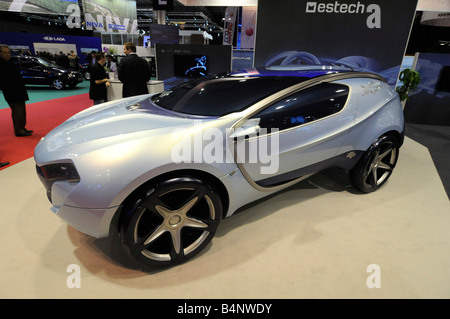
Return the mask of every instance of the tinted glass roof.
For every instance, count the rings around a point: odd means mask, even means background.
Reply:
[[[184,83],[161,93],[153,97],[153,102],[159,106],[172,111],[188,114],[207,116],[221,116],[235,112],[239,112],[261,100],[279,91],[309,79],[308,77],[292,76],[261,76],[261,74],[247,74],[247,76],[235,75],[218,76],[203,78]]]
[[[153,97],[152,100],[156,105],[172,111],[187,114],[205,116],[222,116],[232,113],[242,111],[261,100],[284,89],[312,78],[329,74],[351,71],[351,69],[335,67],[322,67],[318,66],[310,67],[298,66],[300,67],[281,67],[261,69],[246,69],[233,72],[229,74],[202,78],[187,82],[165,91]]]

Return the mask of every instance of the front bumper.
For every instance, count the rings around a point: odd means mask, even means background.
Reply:
[[[53,170],[49,168],[53,164],[48,164],[44,174],[42,167],[36,166],[37,174],[44,186],[47,192],[47,196],[52,205],[51,210],[67,223],[76,229],[86,234],[97,238],[101,238],[109,236],[110,224],[119,206],[104,208],[88,208],[78,207],[71,205],[67,205],[68,196],[74,191],[79,184],[79,179],[71,181],[66,179],[51,178],[55,171],[60,172],[60,170]],[[68,175],[74,176],[76,172],[75,168],[66,163],[66,165],[60,164],[55,165],[64,167]]]
[[[110,225],[112,220],[119,207],[115,207],[103,209],[88,209],[63,205],[61,206],[53,206],[51,210],[72,227],[88,235],[97,238],[109,237]]]
[[[83,79],[83,75],[81,73],[77,73],[72,76],[68,76],[66,81],[68,85],[75,85],[82,82],[84,78]]]

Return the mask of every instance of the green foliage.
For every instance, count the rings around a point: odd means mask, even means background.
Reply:
[[[117,54],[117,50],[115,48],[111,47],[108,49],[108,53],[112,55]]]
[[[402,86],[395,88],[398,93],[402,102],[409,98],[409,94],[415,91],[421,79],[418,71],[412,70],[407,68],[402,71],[399,76],[399,80],[404,84]]]

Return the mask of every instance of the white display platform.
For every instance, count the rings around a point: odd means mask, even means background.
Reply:
[[[111,79],[109,80],[111,84],[107,89],[107,95],[108,101],[112,101],[114,100],[121,99],[122,97],[122,91],[123,83],[116,79]],[[164,82],[162,81],[152,81],[154,80],[147,82],[147,88],[148,86],[149,93],[159,93],[163,91],[164,91]]]
[[[450,203],[427,149],[407,137],[396,168],[387,185],[373,194],[359,194],[350,186],[347,175],[339,170],[327,170],[276,195],[248,206],[239,213],[221,222],[216,236],[206,250],[190,262],[165,271],[149,274],[126,268],[108,256],[106,240],[93,239],[69,227],[49,210],[50,205],[35,171],[33,158],[0,171],[0,198],[2,205],[0,260],[0,298],[168,298],[172,299],[207,298],[288,298],[450,298]],[[379,265],[381,288],[368,288],[367,281],[372,272],[367,270],[370,265]],[[68,288],[67,282],[72,274],[71,264],[80,268],[80,288]]]

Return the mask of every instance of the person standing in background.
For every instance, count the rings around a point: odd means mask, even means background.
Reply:
[[[151,79],[151,72],[147,61],[136,54],[136,47],[134,43],[130,42],[126,42],[124,45],[124,52],[126,56],[120,63],[118,71],[118,79],[123,83],[122,98],[144,94],[148,94],[147,82]]]
[[[79,62],[80,58],[73,50],[71,51],[70,52],[69,57],[70,63],[70,67],[75,70],[79,70]]]
[[[23,79],[18,69],[14,64],[10,62],[11,54],[10,48],[6,45],[0,45],[0,88],[2,89],[4,97],[11,109],[12,114],[12,118],[15,136],[21,137],[26,136],[30,136],[33,132],[32,130],[28,130],[25,128],[26,124],[26,102],[29,98]]]
[[[94,101],[94,105],[102,103],[107,102],[107,87],[111,85],[108,79],[106,71],[104,67],[106,60],[105,56],[103,52],[97,52],[95,58],[95,63],[92,68],[91,73],[90,81],[89,98]]]
[[[113,59],[112,55],[107,55],[106,58],[107,61],[105,66],[109,71],[110,72],[115,72],[117,71],[117,67],[116,64]]]
[[[95,59],[96,51],[91,51],[91,53],[87,55],[85,59],[88,64],[87,69],[88,72],[90,73],[92,71],[92,67],[93,67],[95,63]]]
[[[95,63],[95,59],[96,51],[91,51],[91,53],[87,55],[85,59],[88,64],[89,64],[89,68],[93,68],[92,67]]]
[[[60,66],[64,68],[69,68],[70,66],[70,61],[68,55],[67,55],[61,51],[60,51],[59,55],[56,55],[56,63]]]

